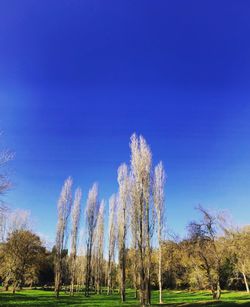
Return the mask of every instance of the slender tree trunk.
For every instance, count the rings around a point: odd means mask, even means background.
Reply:
[[[89,296],[89,292],[91,277],[91,257],[89,249],[87,252],[87,259],[86,274],[85,291],[85,296]]]
[[[149,295],[150,297],[149,290],[149,275],[148,260],[146,260],[145,267],[145,283],[144,287],[145,291],[145,304],[148,305],[149,305],[150,298]],[[147,255],[146,257],[148,257]]]
[[[138,290],[137,292],[138,288],[138,262],[137,258],[138,259],[136,254],[137,250],[136,245],[134,242],[134,246],[133,265],[132,263],[133,267],[133,284],[135,292],[135,299],[139,298],[138,297]]]
[[[151,293],[150,276],[151,258],[151,254],[150,239],[150,235],[149,216],[149,203],[147,203],[146,206],[146,233],[147,239],[146,237],[147,242],[146,247],[147,267],[146,276],[146,301],[147,305],[150,305],[151,303]]]
[[[144,273],[143,260],[142,258],[143,256],[141,252],[141,256],[140,273],[140,302],[142,306],[145,306],[145,275]]]
[[[144,257],[143,253],[143,249],[141,243],[142,245],[142,234],[140,234],[140,242],[139,246],[140,262],[140,267],[139,271],[140,277],[140,301],[142,306],[145,306],[145,291],[144,287],[145,283],[144,268],[143,261],[144,263],[143,257]],[[141,226],[140,227],[141,229]]]
[[[73,296],[74,294],[74,279],[71,280],[70,291],[70,295]]]
[[[112,266],[111,261],[110,257],[111,258],[109,254],[108,267],[107,286],[107,295],[109,295],[111,291],[111,280]]]
[[[75,275],[76,259],[76,255],[73,255],[72,260],[72,265],[71,280],[70,291],[70,295],[72,295],[73,297],[74,293],[74,289]]]
[[[97,261],[97,265],[96,280],[96,292],[99,294],[101,294],[101,269],[102,263],[101,259],[98,259]]]
[[[162,301],[162,251],[161,240],[159,240],[159,273],[158,271],[159,277],[159,302],[160,304],[164,303]],[[160,233],[159,236],[160,238]],[[159,231],[158,232],[159,234]]]
[[[86,280],[85,291],[85,296],[89,296],[89,293],[90,281],[89,266],[87,268]]]
[[[136,254],[134,256],[133,272],[133,282],[135,293],[135,299],[139,298],[138,297],[137,284],[137,278],[138,274],[137,269],[138,271],[137,265],[137,261]],[[135,252],[136,253],[136,247],[134,250]]]
[[[73,296],[74,294],[74,284],[75,283],[71,282],[70,289],[70,295]]]
[[[125,216],[125,207],[123,210],[123,236],[122,241],[123,239],[122,246],[120,252],[120,279],[121,284],[120,289],[121,301],[124,302],[125,302],[125,289],[126,275],[125,271],[126,263],[125,246],[125,235],[126,231]]]
[[[96,281],[96,293],[99,294],[100,294],[100,282],[99,269],[97,270]]]
[[[217,281],[216,292],[216,299],[219,300],[221,296],[221,290],[220,283],[221,282]]]
[[[55,280],[55,289],[54,289],[56,297],[57,298],[59,297],[61,282],[61,272],[60,263],[57,263],[56,265]]]
[[[249,292],[249,287],[246,276],[244,272],[242,272],[243,277],[246,289],[247,293],[249,293],[250,291]]]
[[[6,283],[5,285],[4,283],[4,290],[7,291],[8,291],[9,287],[10,286]]]
[[[213,299],[219,300],[221,296],[221,290],[219,281],[218,280],[216,284],[212,289],[213,295]]]
[[[122,253],[121,265],[120,269],[121,277],[120,275],[121,281],[121,285],[120,289],[121,299],[122,302],[125,302],[125,278],[126,280],[125,271],[125,247],[123,244]]]
[[[17,283],[15,282],[14,281],[12,293],[15,294],[16,290]]]
[[[138,246],[140,262],[140,267],[139,271],[140,277],[140,302],[142,306],[145,306],[145,281],[144,262],[144,256],[145,256],[143,252],[143,220],[142,222],[143,216],[143,195],[141,195],[140,200],[140,212],[139,231],[139,242]]]

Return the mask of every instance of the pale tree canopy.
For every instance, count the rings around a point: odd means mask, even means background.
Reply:
[[[164,189],[166,178],[166,177],[162,161],[155,167],[154,177],[154,181],[153,192],[154,203],[156,211],[158,223],[158,227],[161,231],[163,230],[164,216],[164,202],[165,200]]]
[[[0,241],[3,241],[6,235],[7,222],[9,214],[9,210],[2,198],[6,191],[10,189],[11,185],[11,181],[8,175],[8,169],[7,171],[8,162],[10,162],[14,157],[14,153],[7,149],[4,149],[0,148]],[[2,133],[0,130],[0,138],[2,137]]]
[[[73,181],[71,177],[70,177],[65,180],[65,181],[63,186],[61,192],[58,202],[58,221],[57,228],[56,245],[58,250],[60,250],[66,247],[67,241],[67,233],[68,219],[71,211],[72,203],[72,187]]]
[[[124,162],[118,169],[118,182],[119,186],[118,201],[118,208],[117,212],[118,224],[118,239],[119,245],[123,244],[126,236],[128,220],[128,216],[130,201],[130,179],[127,166]]]
[[[79,230],[80,219],[81,209],[81,204],[82,192],[80,188],[77,188],[75,192],[74,201],[72,210],[71,221],[71,252],[72,254],[76,254],[77,243],[77,239]]]

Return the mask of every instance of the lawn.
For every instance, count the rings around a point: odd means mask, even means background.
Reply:
[[[104,306],[108,307],[113,306],[139,306],[138,302],[133,297],[133,292],[128,291],[127,296],[127,302],[122,304],[120,302],[119,295],[116,294],[108,296],[104,294],[100,295],[93,295],[89,298],[85,298],[83,294],[77,294],[72,298],[68,294],[62,293],[58,300],[56,299],[53,292],[40,290],[25,290],[18,292],[14,295],[10,292],[0,292],[0,306],[14,306],[12,305],[21,306],[86,306],[90,307],[95,306]],[[165,304],[160,306],[184,306],[188,307],[195,306],[250,306],[250,295],[243,292],[233,292],[223,291],[221,302],[215,302],[211,300],[211,295],[209,292],[201,291],[197,292],[179,291],[164,291],[163,297]],[[152,306],[157,306],[158,293],[155,290],[152,294]]]

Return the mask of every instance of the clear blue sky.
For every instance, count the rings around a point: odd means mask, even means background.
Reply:
[[[250,23],[250,1],[191,1],[97,1],[9,0],[0,2],[0,126],[5,132],[4,143],[16,152],[16,160],[11,164],[12,176],[15,185],[5,198],[12,208],[30,209],[37,224],[35,229],[53,238],[56,221],[56,204],[63,181],[69,175],[73,176],[75,185],[82,187],[85,201],[89,187],[96,180],[100,186],[100,197],[107,199],[117,189],[116,170],[120,163],[129,161],[129,137],[134,132],[144,135],[151,147],[155,164],[162,158],[168,175],[166,190],[168,224],[175,231],[183,234],[187,223],[197,215],[193,208],[199,204],[209,208],[228,209],[238,224],[249,224],[250,212]]]

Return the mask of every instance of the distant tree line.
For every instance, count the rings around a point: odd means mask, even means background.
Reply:
[[[104,200],[99,200],[98,184],[94,183],[88,193],[85,209],[83,210],[81,189],[77,188],[73,196],[73,181],[71,177],[65,180],[59,197],[57,209],[58,215],[55,244],[52,251],[45,247],[41,239],[29,227],[28,215],[24,212],[14,213],[1,203],[0,215],[0,280],[7,291],[11,285],[13,292],[25,286],[41,286],[45,289],[53,289],[58,298],[60,291],[67,291],[71,295],[80,290],[87,296],[104,292],[108,295],[115,291],[119,292],[122,302],[126,300],[126,289],[133,288],[135,297],[139,299],[142,306],[151,304],[151,289],[159,289],[159,302],[162,303],[162,289],[210,289],[214,299],[220,299],[222,289],[244,289],[249,292],[250,264],[250,227],[240,228],[228,226],[225,216],[211,212],[199,206],[200,219],[189,223],[186,237],[182,240],[169,235],[166,230],[166,215],[165,188],[166,176],[163,163],[159,162],[153,169],[152,154],[148,144],[142,136],[138,137],[134,134],[131,138],[130,147],[131,151],[130,165],[121,164],[117,171],[118,191],[110,197],[108,207]],[[0,193],[6,191],[11,183],[6,176],[0,175]],[[13,156],[3,155],[1,166],[7,163]],[[84,220],[84,232],[80,232],[81,220]],[[106,221],[105,211],[108,216]]]

